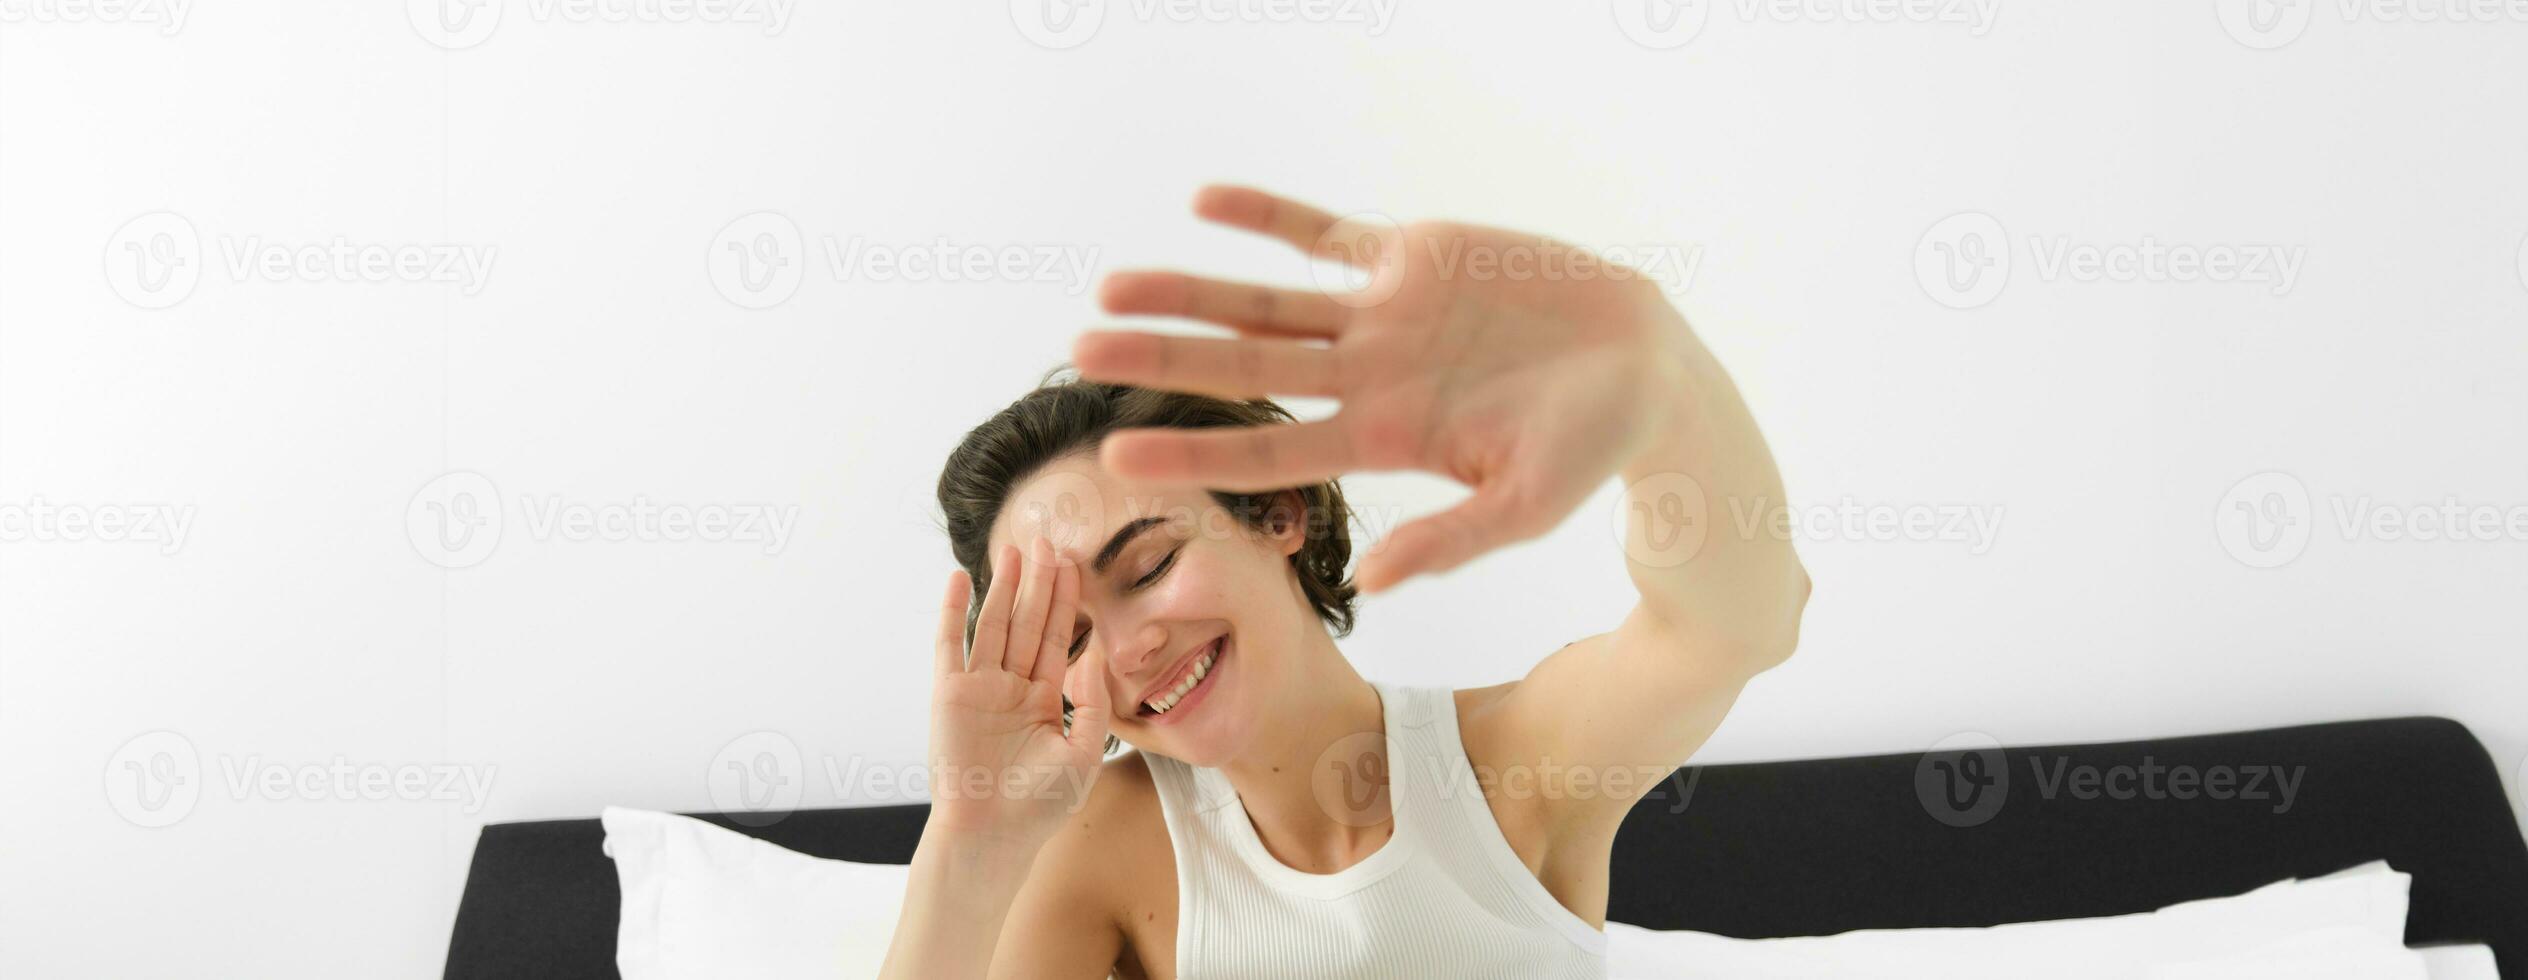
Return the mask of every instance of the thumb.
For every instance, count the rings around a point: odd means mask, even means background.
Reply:
[[[1095,754],[1102,755],[1109,727],[1110,699],[1105,681],[1105,657],[1100,644],[1091,642],[1077,662],[1066,665],[1061,681],[1064,692],[1074,706],[1068,739]]]
[[[1407,523],[1388,535],[1362,562],[1356,582],[1364,592],[1381,592],[1413,576],[1446,572],[1486,552],[1529,536],[1513,502],[1516,495],[1498,485],[1479,488],[1475,495],[1448,510]]]

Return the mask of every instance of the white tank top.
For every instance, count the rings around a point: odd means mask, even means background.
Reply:
[[[1185,980],[1236,980],[1240,978],[1518,978],[1522,980],[1599,980],[1606,977],[1605,934],[1563,907],[1519,860],[1497,825],[1464,753],[1451,691],[1372,684],[1380,693],[1389,762],[1393,835],[1370,857],[1330,875],[1298,871],[1269,855],[1225,773],[1146,752],[1174,850],[1178,878],[1177,975]]]

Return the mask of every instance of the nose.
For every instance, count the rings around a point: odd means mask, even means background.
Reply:
[[[1165,653],[1167,631],[1157,623],[1145,623],[1137,627],[1111,635],[1117,637],[1108,654],[1109,662],[1117,674],[1127,677],[1139,674],[1152,665],[1153,661]]]

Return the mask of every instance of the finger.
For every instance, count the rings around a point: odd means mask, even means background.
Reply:
[[[1074,343],[1073,359],[1082,377],[1092,380],[1239,399],[1277,394],[1328,397],[1341,393],[1340,353],[1290,340],[1189,337],[1118,331],[1087,331]]]
[[[1079,604],[1079,571],[1076,563],[1063,563],[1056,571],[1049,616],[1031,674],[1034,678],[1058,678],[1068,655],[1077,620]]]
[[[971,596],[971,579],[962,569],[951,573],[948,588],[941,605],[935,651],[935,670],[942,674],[960,671],[965,667],[965,619]]]
[[[977,617],[974,639],[970,652],[968,669],[979,672],[1001,669],[1011,626],[1012,601],[1019,575],[1016,549],[1002,545],[994,551],[993,570],[984,601]]]
[[[1090,752],[1102,754],[1109,727],[1111,710],[1105,675],[1105,657],[1100,644],[1090,643],[1079,661],[1062,668],[1063,691],[1073,704],[1072,722],[1068,738],[1076,745]]]
[[[1322,210],[1253,188],[1225,185],[1205,186],[1197,195],[1193,207],[1199,217],[1213,222],[1277,238],[1310,255],[1356,263],[1358,257],[1327,248],[1327,233],[1337,225],[1337,217]]]
[[[1109,471],[1123,477],[1190,484],[1234,492],[1256,492],[1313,484],[1363,467],[1346,425],[1339,418],[1318,422],[1207,429],[1136,429],[1111,433],[1101,443],[1100,456]]]
[[[1394,531],[1364,559],[1354,581],[1363,592],[1380,592],[1416,575],[1443,573],[1491,550],[1532,536],[1510,501],[1514,495],[1497,486],[1483,489],[1449,510],[1408,523]]]
[[[1019,581],[1011,634],[1006,644],[1005,668],[1013,673],[1026,678],[1034,666],[1046,629],[1056,570],[1049,541],[1041,536],[1031,540],[1019,569]]]
[[[1284,289],[1210,279],[1171,272],[1129,271],[1110,274],[1100,287],[1100,302],[1109,313],[1184,317],[1228,326],[1247,333],[1295,337],[1331,338],[1341,334],[1352,309],[1320,291]]]

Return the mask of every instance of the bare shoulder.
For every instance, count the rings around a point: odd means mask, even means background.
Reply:
[[[1542,866],[1555,834],[1552,815],[1540,795],[1518,791],[1523,782],[1516,775],[1533,765],[1536,752],[1514,714],[1516,694],[1523,681],[1515,680],[1485,687],[1453,690],[1460,737],[1471,770],[1506,840],[1532,872]]]
[[[1177,897],[1173,853],[1150,764],[1137,750],[1103,761],[1087,800],[1047,845],[1029,875],[1029,888],[1042,887],[1054,904],[1092,910],[1096,919],[1111,924],[1120,936],[1123,976],[1134,976],[1143,950],[1172,951],[1159,957],[1172,971]]]
[[[1173,865],[1154,778],[1147,761],[1138,751],[1128,751],[1101,763],[1087,800],[1050,840],[1039,857],[1036,872],[1055,871],[1082,885],[1123,885],[1172,868],[1166,865],[1152,868],[1144,859],[1154,857]],[[1118,888],[1098,888],[1107,895],[1117,894]]]

